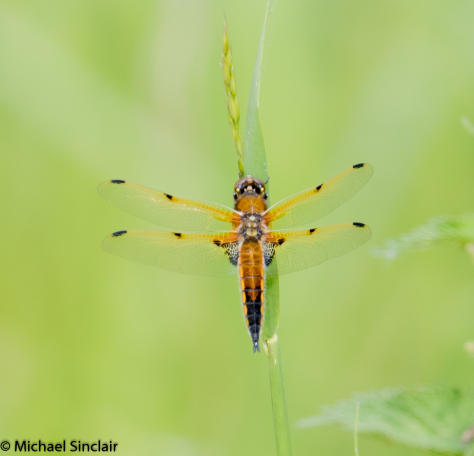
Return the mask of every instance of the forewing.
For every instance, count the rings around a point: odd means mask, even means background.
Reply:
[[[348,200],[354,195],[363,187],[373,174],[373,169],[370,165],[361,163],[354,166],[346,170],[322,184],[289,197],[281,201],[268,209],[265,214],[265,220],[274,229],[295,226],[300,226],[313,222],[326,215]]]
[[[161,226],[182,231],[199,231],[230,230],[232,221],[239,219],[239,213],[223,205],[169,195],[128,181],[118,180],[108,180],[99,185],[97,192],[107,200],[126,212]]]
[[[153,231],[132,230],[128,231],[119,231],[110,235],[104,240],[102,245],[105,250],[116,255],[141,263],[152,265],[175,272],[197,275],[221,277],[226,277],[232,275],[236,272],[236,243],[237,239],[236,234],[232,232],[208,234],[190,234]]]
[[[267,242],[265,250],[266,261],[270,267],[276,258],[279,276],[315,266],[329,259],[337,257],[349,252],[360,246],[369,240],[371,236],[371,230],[367,225],[360,223],[345,223],[312,229],[293,231],[289,230],[275,231],[270,231],[267,236]]]

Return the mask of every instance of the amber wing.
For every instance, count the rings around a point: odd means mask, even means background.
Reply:
[[[361,163],[351,167],[324,183],[289,197],[281,201],[268,209],[265,213],[265,221],[270,225],[272,229],[301,226],[311,223],[319,219],[328,214],[355,195],[366,183],[373,174],[373,168],[367,164]]]
[[[102,243],[104,250],[114,254],[137,262],[155,266],[172,271],[181,273],[207,276],[224,277],[232,275],[236,272],[237,237],[234,232],[207,234],[179,233],[139,230],[117,231],[109,236]]]
[[[273,260],[277,262],[278,275],[286,274],[315,266],[329,259],[335,258],[345,254],[360,246],[369,240],[371,236],[371,229],[363,223],[344,223],[342,224],[334,225],[311,229],[293,231],[293,230],[270,231],[267,237],[267,242],[265,248],[265,257],[267,265],[273,265]]]
[[[108,180],[99,185],[98,193],[110,202],[129,213],[160,226],[181,231],[218,231],[231,230],[232,224],[238,222],[240,218],[238,213],[232,209],[219,204],[174,196],[169,194],[157,191],[128,181],[118,180]]]

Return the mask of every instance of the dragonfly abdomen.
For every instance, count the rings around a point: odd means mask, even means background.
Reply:
[[[264,288],[265,272],[263,252],[261,242],[247,239],[242,243],[238,264],[239,268],[240,284],[244,314],[250,335],[253,343],[254,351],[259,351],[259,347],[258,343],[263,322],[264,308]]]

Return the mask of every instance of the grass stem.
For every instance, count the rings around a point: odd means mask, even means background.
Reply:
[[[279,342],[276,334],[266,341],[267,351],[269,363],[270,387],[273,411],[277,456],[292,456],[291,448],[289,424],[284,387],[284,383]]]

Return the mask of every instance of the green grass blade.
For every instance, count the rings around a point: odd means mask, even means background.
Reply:
[[[269,0],[268,3],[262,28],[249,97],[246,119],[244,145],[244,170],[246,175],[251,175],[264,181],[268,181],[267,164],[264,143],[259,114],[260,96],[260,87],[262,72],[263,55],[266,29],[268,19],[276,0]],[[275,261],[273,267],[268,269],[265,288],[266,304],[266,313],[264,325],[262,332],[263,339],[268,340],[275,334],[278,326],[280,305],[279,300],[279,282]],[[269,187],[267,183],[267,193],[269,193]]]
[[[280,306],[279,283],[277,261],[272,261],[266,272],[265,297],[266,304],[264,324],[262,330],[262,336],[263,340],[267,340],[275,335],[278,327],[279,320]]]
[[[276,331],[278,327],[280,302],[278,270],[277,263],[275,260],[268,269],[265,286],[265,319],[262,331],[262,341],[269,360],[270,388],[272,400],[277,456],[291,456],[291,448],[288,416],[286,406],[280,350]],[[262,28],[249,97],[246,119],[244,143],[244,167],[245,175],[251,175],[265,182],[268,180],[267,164],[264,143],[259,114],[260,92],[265,34],[268,19],[276,0],[269,0]],[[269,193],[269,188],[267,184],[267,193]]]
[[[268,180],[267,164],[263,136],[261,128],[259,113],[260,95],[260,89],[262,70],[263,56],[265,36],[267,20],[276,0],[269,0],[262,28],[250,91],[246,117],[244,144],[244,154],[245,174],[249,174],[264,181]]]

